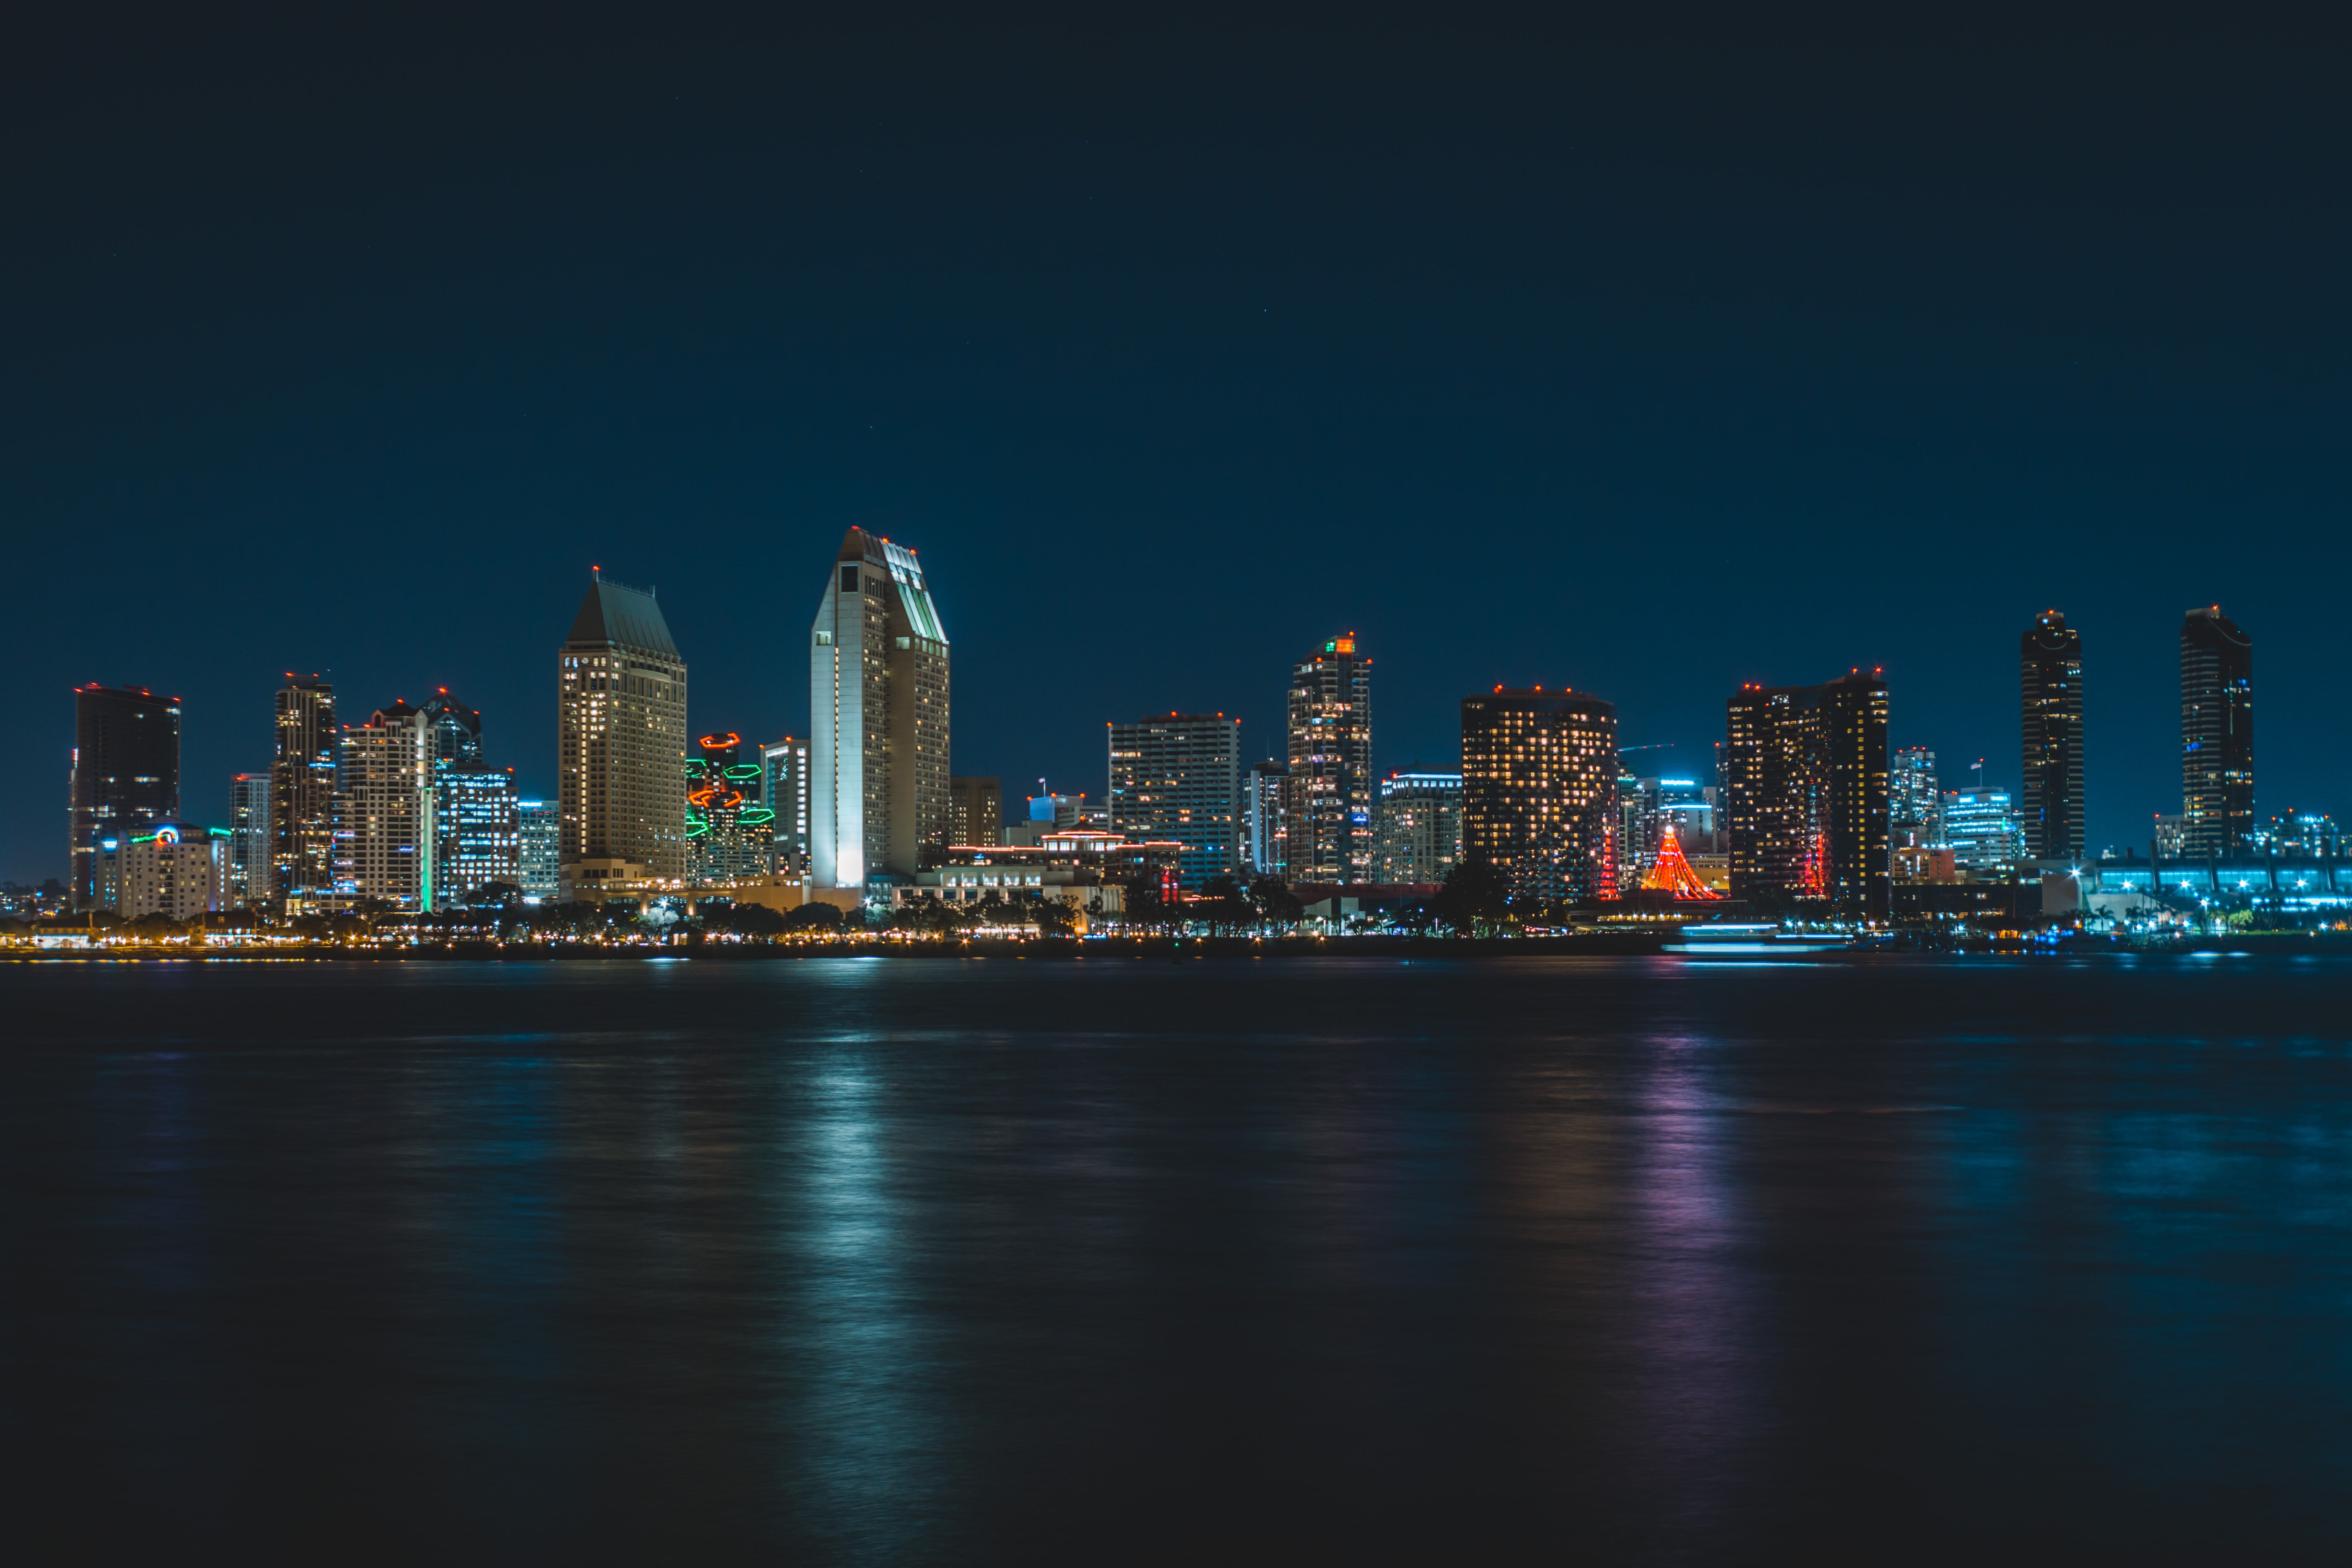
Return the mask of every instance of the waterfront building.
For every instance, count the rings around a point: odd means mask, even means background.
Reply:
[[[684,885],[688,672],[654,595],[603,578],[596,573],[559,656],[559,727],[560,880],[562,899],[595,901],[677,889]]]
[[[1895,847],[1928,848],[1940,843],[1941,796],[1935,753],[1925,747],[1904,748],[1894,753],[1890,784],[1890,828]]]
[[[740,734],[729,732],[704,736],[698,742],[698,754],[683,763],[687,780],[686,817],[689,887],[721,887],[768,877],[773,858],[773,811],[763,804],[764,764],[744,761]]]
[[[1370,659],[1360,653],[1352,632],[1327,641],[1320,649],[1295,665],[1287,700],[1288,763],[1291,777],[1286,876],[1291,882],[1344,884],[1372,879],[1375,843],[1371,757]]]
[[[1500,869],[1516,899],[1542,904],[1617,897],[1621,824],[1617,807],[1618,740],[1614,708],[1606,700],[1569,690],[1497,689],[1462,700],[1463,847],[1465,858]]]
[[[2081,634],[2067,627],[2063,614],[2053,609],[2043,612],[2021,638],[2022,738],[2021,817],[2029,858],[2079,861],[2084,854]]]
[[[1876,920],[1887,917],[1890,877],[1890,776],[1886,738],[1887,690],[1882,679],[1857,671],[1822,685],[1797,689],[1746,685],[1727,701],[1723,774],[1732,891],[1739,899],[1822,899],[1844,914]]]
[[[333,837],[333,893],[342,900],[376,900],[401,910],[428,910],[435,908],[433,877],[432,722],[421,710],[400,700],[373,713],[363,725],[344,728],[339,739]]]
[[[275,699],[275,752],[271,772],[271,897],[275,906],[297,913],[312,901],[333,896],[335,881],[335,812],[339,733],[333,685],[318,675],[306,678],[289,674]]]
[[[557,802],[525,800],[517,801],[518,879],[526,900],[548,903],[561,899],[561,811]]]
[[[230,830],[164,820],[105,831],[95,844],[99,905],[131,920],[153,914],[182,922],[229,908]]]
[[[267,771],[234,774],[231,786],[228,893],[229,907],[259,910],[270,904],[272,898],[271,775]]]
[[[2154,817],[2152,839],[2152,853],[2158,860],[2178,860],[2186,854],[2186,837],[2185,820],[2180,815],[2158,814]]]
[[[2275,856],[2332,859],[2339,854],[2340,837],[2336,826],[2327,814],[2302,812],[2291,809],[2282,816],[2273,816],[2266,826],[2254,834],[2255,851]]]
[[[1979,786],[1945,793],[1942,808],[1944,848],[1948,849],[1957,867],[1973,873],[1979,879],[2014,875],[2021,862],[2040,858],[2030,855],[2028,831],[2007,790]]]
[[[1245,862],[1254,875],[1286,878],[1287,869],[1287,835],[1290,776],[1288,763],[1271,757],[1253,765],[1244,775],[1243,844]]]
[[[520,889],[522,886],[520,806],[512,771],[474,762],[435,762],[430,773],[435,847],[432,882],[436,908],[446,910],[463,906],[478,890],[497,884]]]
[[[1632,886],[1636,881],[1631,868],[1638,867],[1644,874],[1658,863],[1670,830],[1675,840],[1675,853],[1686,866],[1692,854],[1706,855],[1714,852],[1718,826],[1711,789],[1699,785],[1696,780],[1659,776],[1632,779],[1630,786],[1621,778],[1621,790],[1629,790],[1635,807],[1630,818],[1628,842],[1633,848],[1621,867],[1621,885]]]
[[[925,847],[943,846],[949,835],[950,721],[950,646],[916,552],[853,526],[845,534],[830,570],[811,633],[810,858],[812,883],[823,889],[864,889],[871,877],[910,876],[919,868]]]
[[[1178,863],[1185,887],[1196,890],[1210,879],[1233,872],[1241,865],[1241,747],[1239,721],[1221,715],[1172,713],[1108,725],[1108,800],[1110,833],[1134,840],[1175,842],[1184,846]]]
[[[763,801],[775,815],[771,824],[770,873],[792,879],[805,878],[809,866],[810,806],[809,796],[809,743],[804,740],[787,737],[761,748]]]
[[[1400,770],[1380,782],[1375,881],[1387,885],[1440,883],[1463,855],[1463,774]]]
[[[1617,771],[1616,793],[1619,829],[1616,839],[1618,858],[1617,870],[1621,889],[1639,887],[1649,866],[1648,840],[1643,827],[1643,807],[1640,782],[1621,756]]]
[[[144,688],[110,688],[93,683],[75,689],[75,741],[69,770],[69,889],[76,909],[95,907],[98,900],[97,842],[101,836],[140,831],[179,816],[181,705],[177,698],[159,698]]]
[[[2187,611],[2180,634],[2183,849],[2189,857],[2215,858],[2245,853],[2253,831],[2254,770],[2251,638],[2215,605]]]
[[[1003,795],[1000,777],[994,776],[950,776],[950,844],[966,846],[993,846],[1001,844],[1003,836]]]

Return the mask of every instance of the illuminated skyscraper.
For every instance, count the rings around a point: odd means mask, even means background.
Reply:
[[[1856,672],[1820,686],[1802,688],[1745,687],[1727,701],[1727,733],[1722,762],[1733,895],[1740,898],[1825,900],[1847,915],[1885,919],[1890,897],[1890,796],[1886,687],[1876,676]]]
[[[1462,701],[1463,838],[1465,856],[1501,870],[1515,898],[1541,904],[1618,897],[1618,735],[1613,705],[1602,700],[1568,690],[1499,689]]]
[[[131,833],[176,817],[180,808],[180,700],[157,697],[145,689],[109,688],[93,684],[76,689],[76,733],[69,781],[69,888],[75,908],[94,908],[99,897],[95,843],[100,835]]]
[[[556,802],[526,800],[517,802],[520,884],[526,899],[544,902],[561,899],[561,811]]]
[[[399,910],[428,910],[435,907],[433,882],[432,721],[422,710],[402,700],[373,712],[364,725],[344,729],[339,738],[334,826],[334,891],[342,897],[380,900]]]
[[[1179,858],[1184,887],[1196,890],[1210,879],[1235,871],[1241,865],[1241,779],[1239,721],[1222,714],[1171,714],[1108,724],[1109,830],[1138,841],[1171,841],[1184,846]]]
[[[435,851],[432,884],[437,908],[460,907],[482,889],[495,885],[519,889],[521,886],[520,807],[512,772],[478,763],[435,762],[430,774]]]
[[[1327,641],[1321,649],[1295,666],[1287,703],[1288,760],[1291,776],[1286,876],[1291,882],[1342,884],[1373,879],[1375,847],[1371,748],[1370,659],[1360,654],[1352,633]]]
[[[944,846],[949,827],[950,727],[950,647],[915,552],[854,527],[846,533],[829,573],[812,631],[810,794],[812,881],[821,888],[863,889],[871,875],[915,875],[926,847]]]
[[[483,761],[480,714],[450,696],[446,688],[441,688],[421,706],[431,728],[432,761],[437,764],[478,763]]]
[[[686,826],[689,886],[721,887],[768,875],[772,862],[774,812],[763,803],[763,764],[744,760],[740,734],[730,732],[703,736],[698,743],[698,753],[684,763],[687,779]]]
[[[2021,638],[2022,734],[2021,819],[2028,858],[2080,860],[2084,855],[2081,634],[2067,627],[2063,615],[2053,609],[2043,612]]]
[[[1288,811],[1290,805],[1290,771],[1286,762],[1270,758],[1253,765],[1244,776],[1243,839],[1245,861],[1255,875],[1286,878]]]
[[[271,775],[266,772],[236,773],[232,780],[228,876],[229,907],[259,910],[271,903],[272,894]]]
[[[1942,839],[1939,847],[1952,849],[1956,865],[1983,875],[2004,875],[2013,872],[2021,859],[2042,858],[2030,855],[2028,831],[2006,790],[1979,786],[1945,793],[1941,808]]]
[[[773,875],[801,879],[808,874],[810,837],[809,742],[790,736],[761,747],[764,802],[775,814],[771,826],[770,868]]]
[[[2247,852],[2254,826],[2254,774],[2251,638],[2215,606],[2189,610],[2180,631],[2183,853],[2191,858],[2216,858]]]
[[[1399,772],[1380,781],[1375,879],[1383,884],[1425,884],[1441,882],[1463,853],[1463,775],[1456,773]]]
[[[562,895],[566,900],[600,901],[681,888],[685,879],[687,671],[654,595],[606,580],[596,574],[559,656],[559,782]]]
[[[1935,753],[1925,748],[1905,748],[1894,753],[1890,791],[1890,828],[1895,847],[1927,847],[1941,846],[1940,827],[1941,802]]]
[[[275,905],[297,911],[307,901],[333,894],[335,884],[334,848],[338,730],[333,686],[318,675],[303,679],[290,674],[276,699],[276,752],[271,770],[272,854],[271,897]]]

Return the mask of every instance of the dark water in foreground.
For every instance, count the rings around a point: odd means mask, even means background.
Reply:
[[[783,961],[775,963],[0,968],[0,1433],[7,1536],[61,1557],[552,1561],[1264,1560],[2347,1561],[2352,1525],[2352,967],[2290,959],[1752,967],[1542,958],[1483,962]]]

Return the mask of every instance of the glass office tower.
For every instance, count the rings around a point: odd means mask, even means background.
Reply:
[[[2021,638],[2022,747],[2021,814],[2029,858],[2080,860],[2084,853],[2083,748],[2083,700],[2080,633],[2067,627],[2063,616],[2053,609],[2043,612]]]
[[[2180,633],[2183,852],[2190,858],[2211,858],[2247,852],[2254,826],[2253,736],[2251,638],[2215,605],[2188,611]]]
[[[180,809],[180,701],[173,698],[159,698],[144,688],[108,688],[95,683],[75,689],[76,729],[69,774],[69,891],[75,909],[96,908],[99,893],[95,844],[103,834],[118,836],[176,818]]]

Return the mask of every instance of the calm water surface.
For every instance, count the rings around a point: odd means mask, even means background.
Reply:
[[[2352,1554],[2352,965],[2306,959],[1700,966],[1670,960],[936,961],[0,968],[0,1436],[10,1538],[39,1540],[44,1557],[698,1562],[1370,1560],[2329,1561]]]

